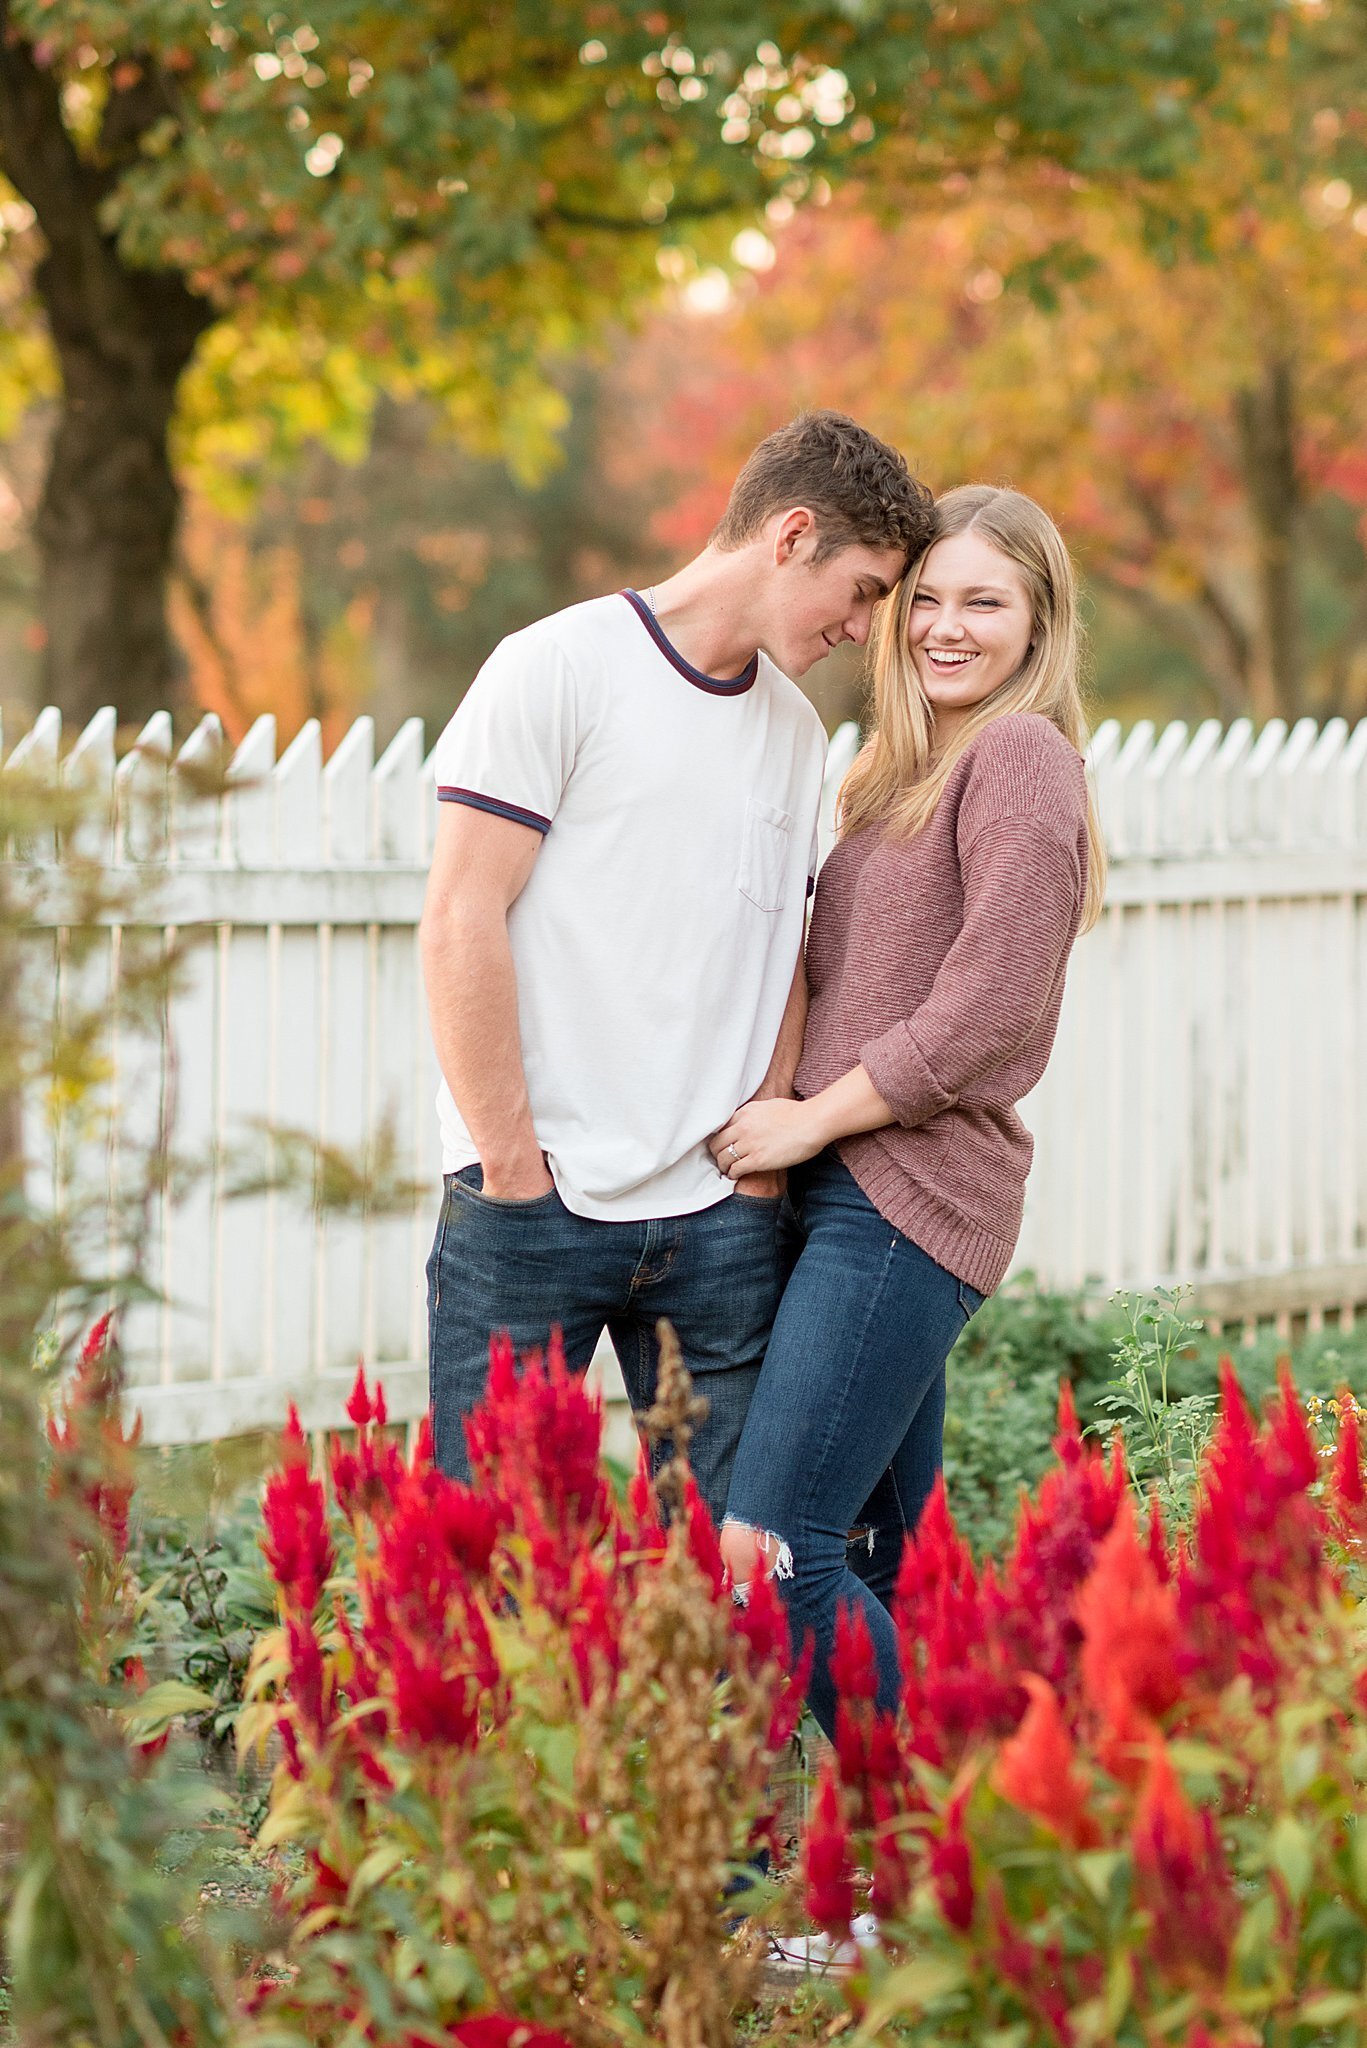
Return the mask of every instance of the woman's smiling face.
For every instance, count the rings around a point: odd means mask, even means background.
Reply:
[[[1033,630],[1032,606],[1024,581],[1016,565],[971,528],[935,542],[923,559],[911,613],[910,633],[912,660],[941,737],[1014,675],[1025,660]]]

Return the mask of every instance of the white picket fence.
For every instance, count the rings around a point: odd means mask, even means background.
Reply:
[[[180,1194],[150,1211],[147,1264],[161,1299],[132,1309],[125,1327],[133,1394],[151,1441],[196,1441],[279,1422],[291,1397],[311,1428],[335,1423],[359,1358],[382,1374],[395,1413],[412,1418],[426,1403],[424,1266],[441,1186],[433,1101],[437,1080],[420,987],[415,937],[436,813],[421,721],[407,721],[376,762],[372,721],[360,718],[325,762],[317,724],[306,725],[277,761],[274,720],[260,718],[231,757],[225,795],[196,800],[175,768],[218,757],[221,730],[207,718],[172,760],[170,719],[154,717],[135,750],[116,761],[113,713],[100,714],[64,754],[59,715],[48,709],[4,763],[87,780],[107,796],[107,830],[95,848],[150,887],[148,918],[188,952],[160,1043],[115,1045],[114,1088],[131,1152],[171,1103],[176,1151],[206,1164]],[[1076,950],[1055,1058],[1025,1112],[1038,1141],[1018,1265],[1053,1283],[1099,1290],[1191,1280],[1204,1307],[1228,1322],[1350,1319],[1367,1301],[1367,1094],[1359,1032],[1367,1013],[1367,724],[1298,725],[1099,728],[1090,755],[1114,861],[1104,921]],[[356,1153],[382,1123],[423,1193],[409,1212],[381,1217],[320,1216],[293,1190],[232,1197],[233,1158],[253,1132],[284,1125]],[[832,743],[825,828],[858,736],[846,725]],[[35,971],[61,974],[56,909],[35,939]],[[118,975],[122,934],[111,924],[103,971]],[[114,1143],[104,1167],[117,1187],[122,1153]]]

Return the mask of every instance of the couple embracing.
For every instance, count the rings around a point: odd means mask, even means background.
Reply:
[[[738,1591],[761,1570],[778,1576],[795,1634],[815,1637],[810,1705],[829,1734],[835,1705],[829,1666],[840,1602],[863,1606],[878,1658],[881,1706],[895,1704],[899,1671],[888,1604],[903,1549],[940,1468],[948,1354],[970,1316],[1003,1279],[1018,1233],[1032,1144],[1015,1107],[1041,1076],[1055,1033],[1069,948],[1100,907],[1104,858],[1084,775],[1074,576],[1065,546],[1044,512],[1012,491],[967,486],[934,501],[895,451],[841,414],[804,414],[754,450],[704,553],[660,585],[578,604],[505,639],[486,663],[437,745],[439,823],[421,939],[438,1064],[445,1195],[428,1269],[430,1369],[437,1461],[465,1477],[464,1417],[483,1394],[492,1331],[528,1352],[560,1325],[569,1364],[583,1370],[607,1328],[635,1410],[653,1401],[658,1318],[671,1320],[708,1411],[693,1440],[694,1469]],[[875,728],[841,789],[838,843],[816,879],[816,832],[826,734],[792,678],[872,629]]]

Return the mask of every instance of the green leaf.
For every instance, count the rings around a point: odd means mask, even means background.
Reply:
[[[1113,1957],[1107,1976],[1103,2011],[1107,2034],[1114,2034],[1130,2006],[1133,1993],[1133,1967],[1131,1955],[1122,1949]]]
[[[1296,2015],[1298,2025],[1321,2026],[1332,2026],[1364,2010],[1361,1994],[1347,1991],[1326,1991],[1313,1996],[1299,2006]]]
[[[348,1892],[348,1904],[353,1905],[369,1891],[389,1877],[406,1859],[404,1849],[396,1841],[381,1842],[365,1856],[353,1875]]]
[[[1275,1933],[1277,1918],[1277,1905],[1270,1893],[1265,1892],[1255,1899],[1243,1916],[1234,1944],[1236,1956],[1245,1963],[1262,1962]]]
[[[1077,1869],[1088,1889],[1100,1905],[1106,1903],[1116,1869],[1125,1861],[1122,1852],[1095,1850],[1084,1852],[1077,1857]]]
[[[541,1765],[550,1781],[566,1793],[573,1790],[578,1746],[578,1732],[572,1727],[542,1725],[529,1730],[527,1737],[527,1747]]]
[[[172,1678],[158,1682],[123,1708],[121,1718],[126,1726],[140,1733],[159,1732],[179,1716],[211,1709],[216,1704],[212,1695],[179,1679]]]
[[[953,1957],[926,1956],[896,1967],[882,1982],[867,2006],[856,2041],[872,2043],[893,2018],[914,2013],[963,1986],[966,1980],[963,1965]]]
[[[1293,1900],[1299,1902],[1308,1890],[1314,1871],[1314,1841],[1303,1824],[1291,1815],[1282,1815],[1273,1827],[1268,1844],[1268,1862],[1282,1877]]]

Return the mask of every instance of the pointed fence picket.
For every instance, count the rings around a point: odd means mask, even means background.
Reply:
[[[121,1033],[110,1048],[115,1132],[95,1157],[35,1104],[26,1132],[36,1195],[57,1201],[83,1174],[125,1199],[166,1142],[182,1168],[145,1213],[144,1262],[156,1292],[126,1313],[131,1397],[153,1442],[200,1440],[279,1423],[291,1398],[310,1428],[337,1422],[358,1358],[383,1376],[395,1415],[412,1418],[426,1403],[424,1267],[440,1189],[433,1060],[415,945],[436,809],[421,720],[406,721],[377,761],[372,721],[359,719],[327,760],[312,720],[277,758],[275,720],[263,715],[229,756],[217,720],[206,717],[177,753],[164,712],[116,759],[114,714],[102,711],[64,751],[60,715],[48,708],[1,763],[86,787],[93,803],[79,846],[141,892],[137,908],[76,968],[59,925],[35,924],[31,964],[59,1002],[115,987],[141,931],[180,962],[160,1033]],[[1038,1143],[1017,1264],[1056,1284],[1097,1290],[1190,1280],[1204,1309],[1226,1322],[1350,1319],[1367,1305],[1367,1090],[1360,1077],[1367,1008],[1367,724],[1244,721],[1098,728],[1089,759],[1113,860],[1105,914],[1074,955],[1055,1057],[1024,1112]],[[273,1183],[270,1169],[293,1134],[355,1161],[384,1152],[390,1172],[419,1190],[386,1213],[314,1212],[306,1188]],[[858,747],[854,726],[833,738],[819,837],[829,851],[837,786]],[[46,867],[56,845],[35,844],[10,855]]]

